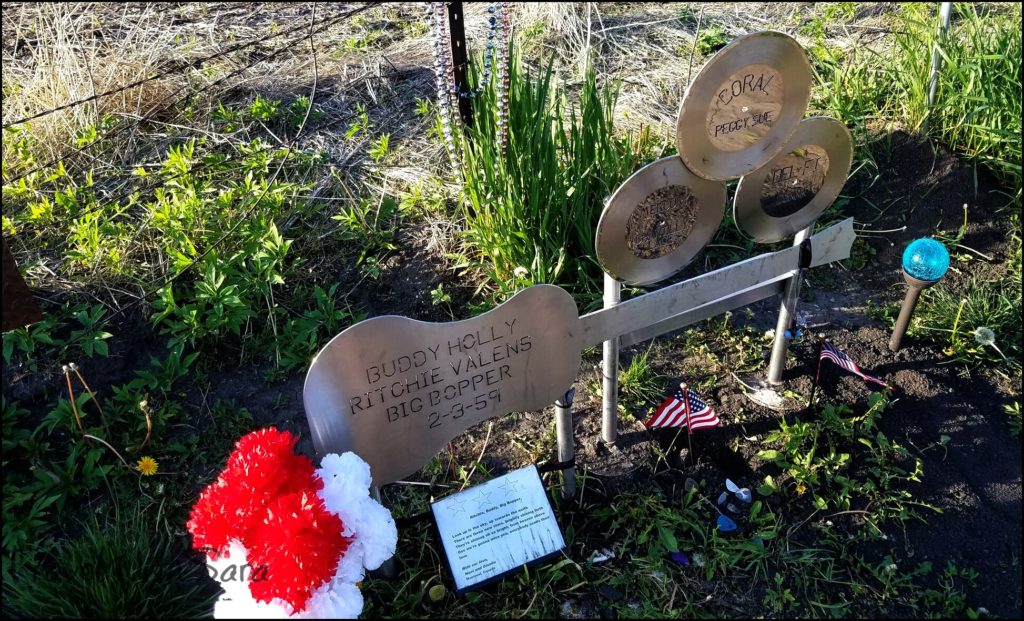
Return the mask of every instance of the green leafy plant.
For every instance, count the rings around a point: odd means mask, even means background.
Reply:
[[[717,51],[729,43],[731,38],[720,25],[713,24],[701,31],[696,39],[696,46],[697,52],[703,56],[709,55]]]
[[[226,274],[219,264],[217,254],[213,252],[204,264],[203,277],[196,284],[192,300],[180,305],[175,301],[173,284],[163,287],[154,305],[157,312],[153,319],[154,323],[163,325],[163,331],[171,335],[169,344],[173,349],[184,344],[195,345],[197,340],[223,336],[229,332],[239,335],[244,322],[254,314],[249,303],[243,300],[238,284],[228,284]]]
[[[108,356],[108,346],[105,340],[113,337],[111,333],[101,330],[104,323],[102,319],[107,310],[101,305],[97,304],[90,307],[81,308],[75,311],[73,315],[82,328],[71,332],[70,342],[80,347],[86,356],[91,357],[95,354],[103,356]]]
[[[368,257],[380,254],[397,248],[393,240],[404,216],[399,203],[393,198],[382,195],[378,200],[360,198],[343,207],[332,218],[340,223],[340,235],[343,240],[359,243],[362,247],[357,263],[361,263]]]
[[[662,393],[664,388],[663,378],[654,371],[649,360],[652,345],[647,350],[632,356],[628,364],[621,369],[619,379],[619,392],[621,397],[619,403],[620,410],[627,413],[644,412],[652,405],[656,405],[663,397]]]
[[[431,290],[432,305],[437,306],[443,304],[451,304],[451,295],[445,291],[443,283],[439,283],[437,287]]]
[[[290,128],[297,129],[301,126],[303,120],[308,118],[307,122],[316,121],[323,117],[324,113],[318,108],[314,107],[310,109],[311,103],[309,97],[304,95],[296,98],[287,106],[287,121]]]
[[[39,359],[48,358],[55,362],[80,353],[88,357],[109,355],[107,340],[113,335],[104,330],[106,309],[102,305],[72,304],[68,302],[57,308],[44,313],[43,319],[26,327],[13,330],[3,333],[3,362],[10,364],[18,357],[33,370],[38,370]]]
[[[783,588],[783,576],[777,572],[773,578],[775,586],[767,590],[764,599],[764,604],[772,609],[775,613],[780,613],[792,606],[795,603],[796,599],[789,588]]]
[[[56,327],[59,320],[55,317],[48,317],[44,316],[43,320],[24,328],[19,328],[3,333],[3,355],[5,363],[10,363],[16,351],[29,360],[33,367],[35,366],[35,357],[41,345],[56,345],[51,333]]]
[[[369,149],[368,154],[374,162],[380,162],[387,158],[390,153],[389,148],[390,134],[382,134],[373,145]]]
[[[947,562],[946,566],[938,580],[938,588],[924,590],[924,604],[927,609],[932,610],[939,616],[946,618],[952,618],[964,615],[977,619],[977,615],[970,615],[966,605],[967,599],[965,588],[976,586],[979,575],[977,571],[969,568],[958,568],[953,562]]]
[[[351,140],[360,134],[368,132],[372,127],[372,122],[370,121],[364,104],[356,104],[357,116],[346,132],[344,136],[346,140]]]
[[[788,475],[791,495],[798,498],[806,495],[815,509],[841,511],[862,510],[868,536],[879,533],[877,524],[890,518],[901,522],[920,516],[915,509],[931,507],[914,500],[904,486],[908,482],[920,480],[923,473],[921,459],[912,457],[905,448],[887,438],[877,427],[877,422],[890,403],[885,393],[873,393],[865,413],[857,415],[846,405],[825,405],[819,419],[805,422],[780,420],[778,430],[767,435],[763,442],[774,445],[778,448],[763,449],[757,454],[760,459],[773,462]],[[774,493],[787,484],[769,477],[759,489],[762,494]]]
[[[248,115],[257,120],[264,122],[270,122],[277,117],[279,108],[281,103],[279,100],[267,100],[257,95],[248,109]]]
[[[1008,421],[1012,436],[1016,439],[1020,438],[1022,418],[1021,415],[1020,401],[1015,401],[1012,405],[1008,404],[1004,405],[1004,410],[1008,417]]]
[[[308,365],[313,355],[326,340],[336,335],[348,324],[359,320],[363,317],[358,314],[354,315],[344,309],[336,308],[335,303],[338,285],[334,284],[325,292],[319,285],[314,288],[314,307],[304,312],[301,316],[289,319],[274,346],[278,348],[278,364],[283,371],[288,371]]]

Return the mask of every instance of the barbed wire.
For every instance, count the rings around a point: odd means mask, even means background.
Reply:
[[[153,175],[157,178],[145,187],[132,187],[111,198],[105,198],[96,201],[95,206],[74,215],[75,219],[81,219],[119,203],[135,194],[146,194],[176,179],[198,173],[248,157],[266,154],[286,148],[281,145],[270,145],[266,147],[242,153],[238,158],[228,155],[223,159],[212,159],[197,164],[179,172],[166,176]],[[307,139],[334,128],[339,125],[357,118],[367,111],[377,107],[380,102],[376,102],[368,107],[364,107],[357,111],[331,120],[313,129],[306,134]],[[366,78],[362,76],[348,82],[345,86],[351,86]],[[152,165],[160,162],[151,162]]]
[[[190,68],[197,68],[210,61],[281,36],[285,36],[307,28],[307,23],[279,32],[273,32],[253,40],[238,44],[204,57],[175,63],[169,68],[148,77],[99,93],[24,117],[20,119],[2,124],[4,129],[31,121],[54,113],[81,105],[134,88],[155,80],[161,79]],[[370,3],[358,10],[366,9],[374,3]]]
[[[374,98],[373,104],[330,120],[308,132],[304,131],[314,107],[313,93],[317,87],[318,73],[316,62],[316,51],[313,36],[342,21],[375,5],[370,3],[336,16],[319,20],[312,18],[308,26],[309,32],[219,79],[178,99],[169,105],[173,106],[196,94],[238,74],[259,62],[269,59],[307,39],[310,43],[314,67],[314,82],[306,112],[296,134],[285,142],[250,151],[227,155],[224,159],[210,159],[169,176],[161,176],[143,188],[130,188],[116,197],[96,201],[98,205],[73,216],[79,218],[115,206],[135,194],[148,193],[176,179],[242,159],[263,154],[284,150],[284,155],[264,188],[233,225],[186,265],[163,278],[157,278],[144,285],[140,282],[141,296],[134,301],[120,308],[118,312],[123,313],[150,299],[152,295],[179,279],[232,236],[235,232],[255,211],[289,161],[289,157],[301,138],[307,139],[357,118],[382,102]],[[141,117],[131,124],[114,130],[104,138],[110,138],[152,117]],[[54,165],[59,159],[5,182],[5,186],[36,171]],[[349,81],[347,85],[352,86],[368,77],[364,75]],[[80,152],[96,161],[96,157],[76,148]],[[113,217],[125,212],[119,208]],[[140,222],[140,230],[146,226],[146,222]]]
[[[169,104],[166,108],[174,108],[186,100],[223,82],[241,73],[259,63],[273,58],[307,38],[306,34],[278,47],[267,55],[252,61],[212,82],[186,93]],[[100,144],[149,120],[153,120],[155,113],[139,118],[129,124],[120,126],[82,148],[71,146],[72,150],[86,156],[91,157],[86,151],[95,145]],[[317,34],[377,4],[369,3],[333,17],[322,20],[311,34]],[[44,163],[3,182],[4,187],[11,185],[30,175],[50,167],[61,161],[67,159],[70,153],[66,152]],[[181,115],[180,111],[172,120]],[[294,28],[289,32],[295,32]],[[112,146],[110,150],[117,148]]]

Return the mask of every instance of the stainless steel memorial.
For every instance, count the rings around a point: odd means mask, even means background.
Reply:
[[[785,330],[794,315],[801,270],[848,258],[855,235],[851,218],[812,234],[815,220],[837,197],[849,172],[851,157],[850,135],[839,122],[822,118],[803,119],[809,98],[810,64],[797,42],[783,33],[765,32],[739,38],[708,61],[685,93],[677,124],[679,155],[658,160],[634,173],[607,200],[596,233],[596,256],[605,271],[605,308],[581,317],[570,295],[554,285],[528,287],[495,309],[469,320],[431,324],[397,316],[375,317],[348,328],[327,344],[312,361],[304,388],[304,403],[317,453],[354,451],[370,464],[375,488],[414,474],[451,439],[475,424],[514,411],[538,410],[555,403],[560,462],[572,462],[571,387],[578,375],[582,348],[604,342],[604,441],[617,441],[616,383],[618,349],[775,295],[784,297],[766,382],[778,382],[786,352]],[[792,247],[761,255],[619,302],[621,283],[647,287],[673,276],[698,256],[721,224],[727,196],[723,180],[741,176],[733,208],[738,229],[758,242],[778,242],[794,234]],[[563,494],[575,495],[572,468],[565,471]]]

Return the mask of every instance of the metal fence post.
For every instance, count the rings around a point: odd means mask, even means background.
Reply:
[[[462,2],[449,2],[447,8],[452,58],[454,82],[458,92],[451,95],[457,103],[463,124],[468,127],[472,127],[472,108],[471,101],[467,96],[463,98],[462,93],[470,93],[470,88],[468,82],[468,57],[466,43]]]
[[[937,31],[937,39],[933,47],[932,62],[928,100],[929,116],[925,117],[923,130],[927,131],[930,113],[935,101],[942,60],[939,49],[940,42],[944,40],[945,34],[949,26],[952,6],[952,2],[942,2],[940,9],[939,23]]]

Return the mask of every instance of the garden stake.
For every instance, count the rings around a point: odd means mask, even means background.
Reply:
[[[949,255],[944,245],[934,239],[922,238],[909,243],[902,256],[903,275],[909,287],[904,300],[889,343],[889,349],[894,352],[898,351],[912,315],[922,291],[936,284],[945,274],[949,265]]]
[[[952,2],[942,2],[940,6],[939,24],[937,32],[936,41],[933,47],[932,63],[932,67],[930,79],[928,101],[929,113],[934,105],[942,62],[942,58],[940,48],[940,44],[944,41],[945,35],[950,23]],[[927,131],[927,125],[930,117],[926,115],[923,131]]]
[[[467,65],[468,65],[462,2],[448,2],[447,10],[451,57],[451,76],[456,89],[455,97],[463,125],[467,127],[472,127],[472,102],[467,98],[459,96],[460,93],[470,92],[467,75]]]

